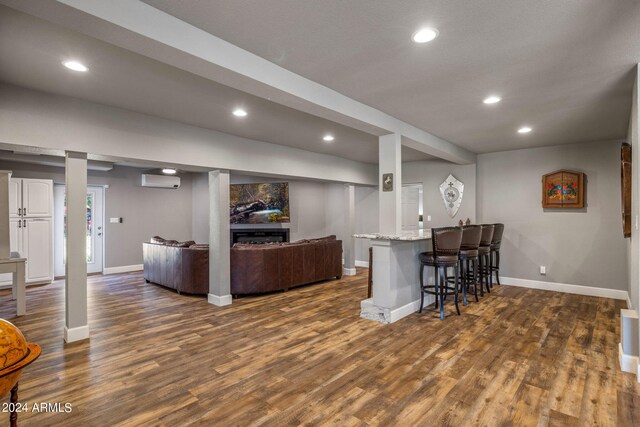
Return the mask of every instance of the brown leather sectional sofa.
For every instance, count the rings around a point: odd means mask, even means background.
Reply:
[[[342,242],[334,236],[328,236],[320,239],[304,240],[290,243],[270,244],[236,244],[231,250],[231,295],[256,294],[280,290],[333,278],[340,278],[342,274]],[[155,236],[150,243],[143,243],[144,265],[144,277],[146,281],[175,289],[179,292],[202,294],[208,294],[209,258],[208,245],[197,245],[192,242],[184,242],[168,241]]]
[[[209,251],[207,245],[197,245],[192,241],[186,242],[168,241],[158,237],[153,237],[150,243],[143,243],[143,254],[144,278],[147,282],[151,282],[183,292],[193,294],[207,294],[209,289]]]
[[[333,236],[329,236],[320,239],[306,240],[290,243],[257,245],[247,244],[236,244],[231,250],[231,291],[232,295],[252,294],[281,290],[286,290],[293,287],[333,278],[340,278],[342,274],[342,241]]]

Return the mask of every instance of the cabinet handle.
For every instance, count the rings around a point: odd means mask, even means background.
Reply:
[[[18,208],[18,216],[21,216],[22,214],[22,209],[20,208]]]
[[[22,228],[21,224],[21,220],[18,220],[18,228]]]
[[[25,215],[26,217],[27,211],[26,207],[25,206],[23,209],[23,215]]]
[[[23,228],[26,228],[27,227],[27,223],[26,220],[23,220]]]

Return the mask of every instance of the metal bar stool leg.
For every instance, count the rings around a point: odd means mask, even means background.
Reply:
[[[420,313],[422,312],[424,304],[424,297],[425,293],[424,286],[424,276],[423,278],[424,270],[424,264],[421,263],[420,270],[420,284],[421,290],[420,288],[421,294],[421,300],[419,312]]]
[[[456,310],[457,314],[460,315],[460,311],[458,303],[458,298],[459,290],[458,292],[459,274],[459,268],[457,264],[454,268],[454,303]]]
[[[495,265],[496,281],[498,285],[501,285],[499,276],[500,262],[500,253],[499,251],[495,251],[495,261],[496,259]]]
[[[473,275],[472,277],[474,288],[475,301],[479,303],[478,292],[478,260],[477,258],[473,260]]]
[[[446,267],[438,267],[439,272],[438,273],[438,274],[442,274],[439,281],[439,289],[440,309],[440,320],[444,320],[445,315],[444,310],[444,296],[446,288]]]

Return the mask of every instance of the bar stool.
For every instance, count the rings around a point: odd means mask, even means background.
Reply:
[[[466,293],[471,283],[473,284],[475,300],[478,302],[478,293],[479,247],[481,238],[482,228],[480,225],[468,225],[463,227],[463,232],[459,257],[464,301],[464,305],[467,305],[466,297]],[[481,296],[485,295],[481,285],[480,285]]]
[[[491,250],[490,248],[494,231],[494,224],[481,224],[482,229],[479,250],[479,257],[480,275],[481,287],[486,285],[486,289],[490,294],[491,280]]]
[[[419,254],[420,266],[421,302],[419,311],[421,314],[424,304],[424,294],[431,294],[436,296],[435,308],[440,308],[440,319],[444,320],[444,301],[445,295],[453,295],[457,314],[460,315],[458,303],[459,267],[459,262],[458,260],[462,238],[462,228],[458,227],[444,227],[432,229],[432,236],[433,252],[424,252]],[[435,280],[434,285],[424,285],[424,267],[426,266],[435,267]],[[447,281],[446,270],[449,266],[454,268],[454,283],[450,287]]]
[[[500,251],[501,241],[503,234],[504,228],[504,224],[500,223],[496,223],[494,226],[494,231],[490,247],[490,270],[492,275],[495,271],[496,277],[496,281],[499,286],[500,284],[499,278],[500,256]]]

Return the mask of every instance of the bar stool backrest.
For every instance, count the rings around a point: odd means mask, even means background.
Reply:
[[[491,243],[491,246],[498,247],[500,246],[501,241],[503,234],[504,228],[504,224],[500,223],[493,224],[494,226],[494,230]]]
[[[461,249],[465,249],[469,250],[478,249],[480,244],[482,229],[481,225],[468,225],[463,227],[463,231],[461,245]]]
[[[451,255],[458,256],[462,239],[462,227],[441,227],[441,228],[432,228],[432,235],[433,251],[436,257],[443,255]]]
[[[492,224],[481,224],[482,230],[480,243],[480,246],[490,246],[491,244],[494,231],[494,225]]]

